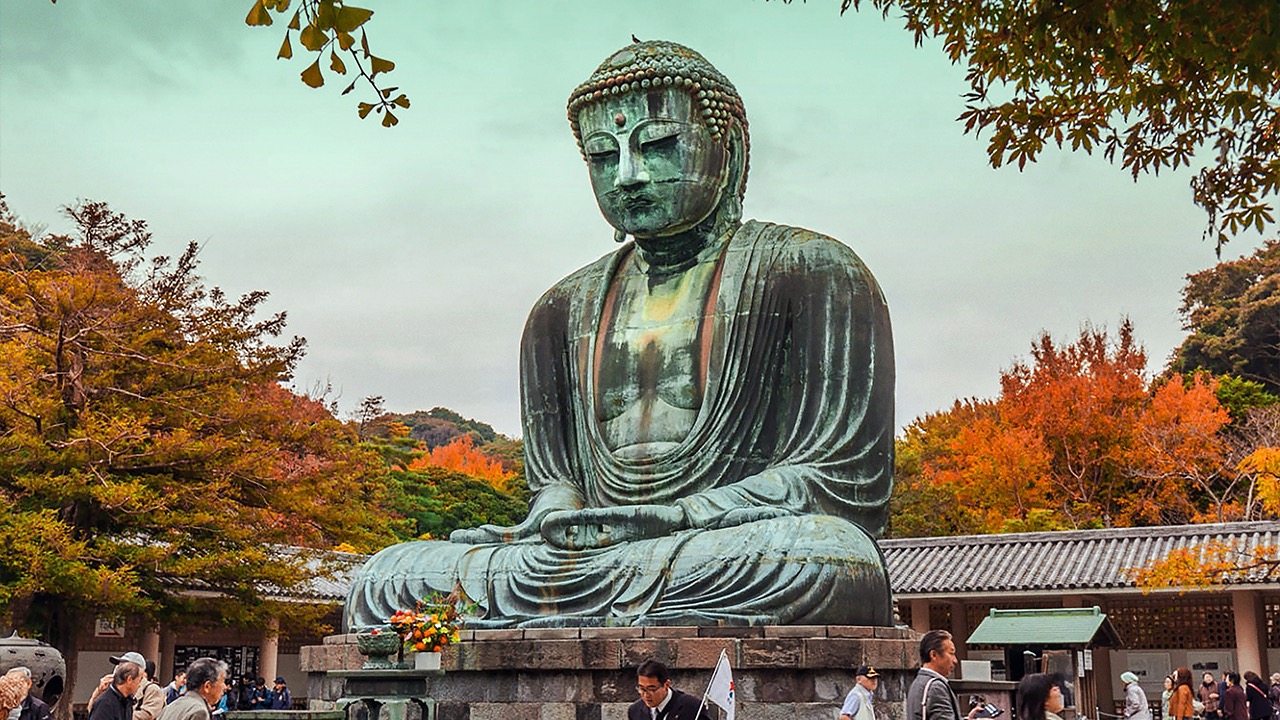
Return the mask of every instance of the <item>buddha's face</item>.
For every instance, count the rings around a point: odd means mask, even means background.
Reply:
[[[696,119],[693,98],[684,91],[666,88],[659,90],[637,91],[609,97],[588,105],[580,112],[579,123],[593,188],[602,213],[613,227],[639,238],[668,236],[689,230],[715,211],[727,183],[727,152],[723,143],[713,140],[707,127]]]

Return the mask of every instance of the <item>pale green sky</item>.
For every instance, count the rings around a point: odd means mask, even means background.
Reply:
[[[732,80],[745,100],[753,138],[746,216],[807,227],[843,240],[863,257],[886,291],[895,324],[900,426],[959,397],[994,395],[999,376],[1042,330],[1070,339],[1085,320],[1112,328],[1128,314],[1157,369],[1182,336],[1176,311],[1184,275],[1214,264],[1213,247],[1199,240],[1205,217],[1191,202],[1188,170],[1135,183],[1100,157],[1051,151],[1025,172],[987,167],[984,140],[961,134],[963,70],[949,65],[936,42],[917,49],[898,21],[867,12],[839,17],[837,0],[785,4],[758,0],[509,1],[368,0],[372,49],[398,63],[391,78],[414,102],[394,130],[355,118],[356,93],[340,98],[338,80],[312,91],[297,80],[307,61],[273,61],[284,27],[245,28],[250,1],[0,0],[0,189],[23,220],[65,230],[58,208],[78,198],[97,199],[151,223],[159,252],[177,252],[190,238],[201,242],[204,275],[231,293],[268,289],[271,310],[288,310],[291,330],[311,343],[295,382],[301,389],[330,381],[348,412],[366,395],[383,394],[390,409],[406,411],[444,405],[519,435],[517,347],[525,315],[540,293],[561,277],[615,247],[597,208],[563,111],[570,90],[631,37],[675,40],[699,50]],[[1250,235],[1227,247],[1230,256],[1252,251],[1259,241]]]

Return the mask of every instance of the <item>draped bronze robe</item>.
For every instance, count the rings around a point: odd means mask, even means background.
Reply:
[[[891,624],[892,614],[887,571],[874,539],[883,530],[892,483],[894,370],[889,315],[879,286],[852,249],[808,230],[751,221],[740,227],[725,248],[718,274],[703,402],[691,431],[681,444],[655,457],[618,458],[608,449],[596,420],[594,359],[605,297],[627,246],[568,277],[545,294],[531,312],[522,341],[521,374],[526,471],[534,508],[562,509],[650,504],[681,505],[691,527],[669,536],[583,551],[561,550],[537,537],[517,542],[474,545],[431,541],[398,544],[375,555],[359,573],[348,600],[346,622],[350,628],[376,625],[431,590],[450,591],[459,582],[485,615],[475,626],[686,624]],[[784,512],[785,516],[724,527],[729,512],[754,507]]]

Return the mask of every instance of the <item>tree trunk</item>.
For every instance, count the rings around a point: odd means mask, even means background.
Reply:
[[[67,609],[64,603],[55,600],[50,619],[49,642],[63,654],[66,666],[65,688],[62,696],[54,709],[54,720],[72,720],[73,715],[72,710],[75,694],[75,682],[78,666],[78,638],[80,627],[77,617]]]

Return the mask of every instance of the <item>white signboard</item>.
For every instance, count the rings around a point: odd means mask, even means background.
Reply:
[[[97,618],[95,624],[95,637],[110,638],[125,638],[125,625],[123,619],[111,619]]]
[[[1162,687],[1164,678],[1172,672],[1170,652],[1128,652],[1127,657],[1127,669],[1137,675],[1140,684],[1145,686]]]

